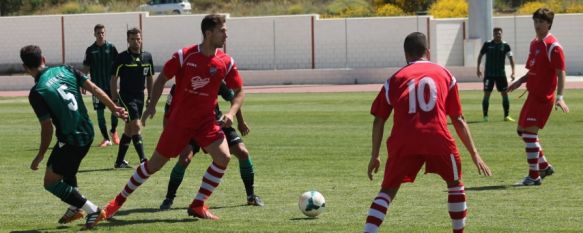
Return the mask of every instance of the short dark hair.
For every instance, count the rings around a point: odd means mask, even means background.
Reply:
[[[416,58],[420,58],[426,54],[427,46],[427,41],[426,37],[423,33],[419,32],[413,32],[408,35],[405,39],[404,45],[405,53],[406,53],[411,56]]]
[[[103,29],[106,27],[102,24],[96,24],[94,28],[94,32],[101,29]]]
[[[201,29],[203,36],[204,37],[205,37],[205,33],[206,31],[215,29],[218,26],[223,25],[226,21],[225,15],[211,14],[210,15],[206,15],[203,19],[201,23]]]
[[[532,19],[539,19],[547,21],[550,25],[549,26],[549,30],[551,29],[554,17],[554,12],[551,10],[547,8],[538,8],[533,14]]]
[[[141,30],[135,27],[128,29],[127,32],[127,38],[131,37],[130,36],[130,35],[134,35],[141,34]]]
[[[498,27],[496,27],[494,28],[493,29],[494,34],[497,30],[498,31],[503,32],[502,28]]]
[[[20,51],[20,56],[23,63],[26,67],[31,68],[36,68],[40,66],[42,61],[42,52],[39,46],[35,45],[28,45],[23,47],[22,47]]]

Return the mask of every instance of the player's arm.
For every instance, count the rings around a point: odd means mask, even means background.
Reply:
[[[47,150],[52,140],[53,132],[53,127],[51,118],[49,118],[44,120],[40,121],[41,129],[41,140],[38,152],[35,158],[31,163],[30,168],[33,170],[38,170],[38,166],[42,161]]]
[[[478,169],[479,174],[482,174],[486,176],[491,176],[492,174],[490,169],[487,165],[482,159],[477,150],[474,143],[468,126],[462,115],[457,116],[450,116],[453,125],[464,146],[470,154],[474,163]]]
[[[556,73],[558,78],[557,87],[557,93],[555,107],[556,110],[558,106],[563,112],[568,113],[569,109],[566,103],[563,98],[563,94],[566,74],[564,70],[560,69],[556,69]]]
[[[241,107],[243,103],[245,95],[245,94],[242,87],[238,88],[232,89],[234,93],[233,99],[231,101],[231,106],[229,110],[226,114],[223,115],[222,119],[220,119],[220,124],[225,127],[231,127],[231,126],[233,122],[233,116],[235,116]]]
[[[153,76],[149,74],[146,80],[146,84],[148,95],[147,102],[146,100],[146,105],[147,107],[150,103],[152,91],[153,83]]]
[[[509,85],[506,91],[507,92],[511,92],[516,89],[520,87],[523,83],[527,82],[528,77],[528,73],[527,73],[520,78],[515,81]]]
[[[477,73],[476,73],[478,78],[482,78],[482,75],[480,67],[481,65],[481,61],[484,54],[482,53],[480,53],[479,57],[478,55],[477,68]]]
[[[118,82],[119,76],[113,74],[110,80],[111,98],[114,102],[117,102],[119,97],[118,96]]]
[[[125,117],[126,119],[128,114],[125,109],[125,108],[117,106],[112,99],[110,99],[106,93],[96,85],[92,82],[90,80],[86,80],[83,84],[83,89],[87,90],[93,94],[96,97],[106,106],[110,109],[110,111],[116,115],[116,117],[125,119]]]
[[[166,83],[169,79],[165,76],[164,72],[160,72],[158,76],[154,82],[151,88],[150,96],[150,101],[145,110],[142,116],[142,123],[145,127],[146,123],[146,121],[149,117],[150,119],[155,115],[156,111],[156,105],[159,100],[161,96]]]
[[[373,171],[376,175],[380,166],[380,146],[383,138],[384,130],[386,119],[382,117],[375,116],[372,126],[372,147],[371,156],[368,167],[368,171],[367,173],[370,180],[374,179],[373,178]]]
[[[511,77],[511,81],[514,81],[515,79],[515,62],[513,56],[509,56],[508,59],[509,57],[509,61],[511,65],[511,71],[512,69]]]
[[[242,108],[240,108],[238,112],[237,110],[236,116],[238,124],[238,129],[240,133],[241,131],[242,136],[247,136],[250,131],[250,129],[246,122],[245,122],[242,111]]]

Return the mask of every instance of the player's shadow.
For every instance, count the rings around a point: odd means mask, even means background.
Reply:
[[[469,187],[465,187],[465,190],[468,191],[484,191],[501,190],[507,189],[515,186],[513,185],[495,185],[491,186],[485,186]]]
[[[123,170],[123,169],[107,168],[101,168],[99,169],[93,169],[79,170],[78,173],[97,172],[99,172],[112,171]]]
[[[291,221],[309,221],[318,220],[318,218],[314,217],[302,217],[300,218],[290,218]]]
[[[149,219],[129,220],[125,220],[113,218],[111,220],[100,222],[97,226],[98,229],[100,226],[116,226],[133,225],[137,224],[158,223],[180,223],[191,222],[195,222],[199,220],[198,218],[192,218],[170,219]]]
[[[12,233],[33,233],[52,232],[70,232],[71,230],[71,226],[62,226],[62,225],[55,228],[38,229],[32,230],[11,231],[9,232]]]

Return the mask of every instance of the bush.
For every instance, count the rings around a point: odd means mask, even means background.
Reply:
[[[290,14],[294,15],[295,14],[303,14],[305,11],[304,6],[301,4],[294,4],[287,9],[287,13]]]
[[[556,13],[560,13],[563,12],[562,2],[559,0],[549,0],[545,1],[535,1],[523,4],[518,10],[517,13],[520,14],[527,15],[531,15],[538,9],[544,7],[550,9]]]
[[[357,17],[372,16],[371,5],[365,0],[336,0],[327,6],[327,11],[330,16],[349,17]]]
[[[82,7],[76,2],[69,2],[62,5],[59,10],[61,12],[64,14],[74,14],[83,13]]]
[[[467,17],[468,13],[468,5],[467,1],[463,0],[439,0],[431,5],[429,11],[432,16],[436,18],[448,18],[463,17]]]
[[[377,7],[376,14],[378,16],[399,16],[406,15],[406,13],[399,7],[395,5],[391,4],[386,4],[382,6],[378,8]]]
[[[578,4],[574,3],[571,4],[565,8],[564,12],[567,13],[583,13],[583,5]]]

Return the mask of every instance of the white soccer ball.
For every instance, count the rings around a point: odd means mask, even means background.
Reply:
[[[322,194],[316,191],[309,191],[304,193],[300,196],[298,205],[303,214],[310,217],[315,217],[322,213],[325,209],[325,199]]]

